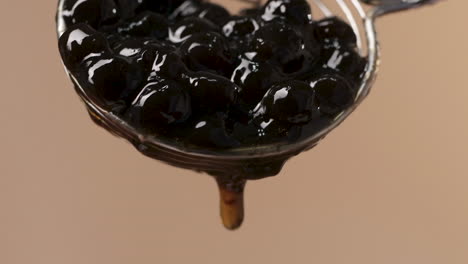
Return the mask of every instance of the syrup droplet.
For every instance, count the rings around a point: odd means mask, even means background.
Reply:
[[[220,214],[222,222],[225,227],[230,230],[235,230],[240,227],[243,221],[244,217],[244,189],[246,182],[245,180],[239,180],[227,181],[221,177],[216,177],[219,189],[220,197]]]

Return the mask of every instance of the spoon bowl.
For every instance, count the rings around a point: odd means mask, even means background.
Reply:
[[[135,146],[138,151],[147,156],[164,162],[174,166],[207,173],[216,177],[220,189],[221,199],[221,213],[224,224],[230,229],[238,228],[243,219],[243,210],[242,195],[246,180],[258,179],[278,174],[286,160],[317,145],[323,138],[346,119],[359,105],[369,93],[377,73],[379,61],[379,49],[375,27],[375,19],[387,13],[409,9],[435,2],[427,0],[309,0],[315,17],[327,17],[336,16],[340,17],[349,23],[357,36],[357,45],[360,54],[367,58],[367,64],[353,105],[341,113],[327,125],[309,136],[303,138],[294,143],[279,143],[249,147],[242,147],[215,151],[206,149],[188,147],[182,144],[151,135],[145,134],[133,127],[117,115],[105,109],[103,102],[89,94],[80,85],[76,78],[66,69],[78,94],[84,103],[93,121],[113,134],[125,139]],[[59,37],[66,29],[63,19],[64,5],[65,0],[60,0],[57,15],[57,30]],[[242,0],[248,4],[259,5],[258,1]]]

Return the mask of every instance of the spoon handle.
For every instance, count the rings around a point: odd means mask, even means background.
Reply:
[[[395,12],[402,11],[414,8],[436,3],[441,2],[441,0],[359,0],[366,4],[374,6],[373,12],[373,16],[376,17]]]

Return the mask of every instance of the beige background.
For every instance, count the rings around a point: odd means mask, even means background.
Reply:
[[[241,230],[234,232],[226,231],[219,222],[217,192],[214,181],[208,176],[170,167],[142,156],[124,141],[111,136],[91,122],[62,70],[56,46],[54,27],[55,1],[4,1],[0,2],[0,81],[0,264],[66,264],[233,263],[407,264],[457,264],[468,263],[468,123],[467,50],[468,46],[467,19],[468,1],[448,0],[437,6],[386,17],[378,23],[383,52],[380,75],[371,95],[350,118],[315,149],[291,160],[278,177],[249,183],[247,189],[247,218]]]

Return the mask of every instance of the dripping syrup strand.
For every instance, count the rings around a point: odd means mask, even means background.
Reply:
[[[246,180],[244,179],[230,178],[226,179],[225,177],[215,177],[218,185],[220,198],[220,214],[222,222],[225,227],[230,230],[234,230],[240,227],[243,221],[244,217],[244,191]]]

